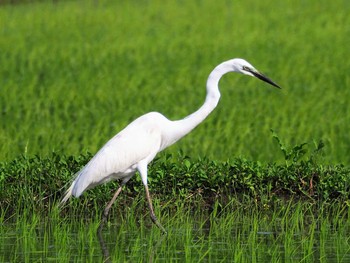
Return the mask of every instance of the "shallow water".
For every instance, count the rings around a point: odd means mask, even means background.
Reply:
[[[63,217],[56,211],[52,215],[44,217],[40,215],[24,216],[16,215],[16,222],[1,221],[0,238],[0,262],[40,262],[44,261],[75,262],[316,262],[350,262],[350,224],[347,213],[338,213],[332,214],[326,213],[322,216],[306,206],[300,205],[279,208],[274,211],[260,212],[245,208],[227,207],[219,213],[215,209],[209,214],[198,209],[195,214],[184,208],[178,208],[175,214],[165,212],[160,220],[169,233],[165,236],[158,228],[151,223],[147,213],[137,212],[129,208],[117,218],[110,219],[103,227],[101,232],[97,232],[100,220],[98,216],[92,219],[85,219],[78,216],[70,218]]]
[[[237,213],[218,217],[193,217],[186,215],[179,215],[162,219],[169,234],[163,235],[159,229],[151,224],[147,216],[136,219],[112,220],[106,224],[98,235],[99,220],[74,219],[74,221],[34,217],[30,220],[19,220],[15,223],[5,223],[1,225],[1,231],[0,262],[35,262],[48,261],[71,262],[316,262],[350,262],[349,222],[340,220],[336,226],[328,220],[317,219],[306,224],[306,220],[294,221],[286,224],[286,219],[272,218],[261,218],[249,215],[237,217]]]

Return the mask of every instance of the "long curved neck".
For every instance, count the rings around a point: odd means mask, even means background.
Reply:
[[[220,93],[218,85],[220,80],[223,75],[229,72],[233,71],[232,65],[226,61],[217,66],[210,74],[208,78],[206,86],[207,92],[204,104],[196,111],[183,119],[172,122],[176,127],[172,136],[171,144],[175,142],[187,134],[191,131],[203,121],[216,107],[219,101],[220,97]]]

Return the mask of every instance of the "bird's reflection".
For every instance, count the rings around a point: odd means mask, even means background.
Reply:
[[[107,246],[104,239],[103,234],[103,228],[106,222],[106,220],[102,220],[97,230],[97,235],[101,249],[103,257],[103,262],[107,262],[108,263],[112,262],[110,254]],[[158,238],[153,247],[151,254],[149,256],[149,261],[147,262],[153,262],[154,256],[160,246],[160,245],[165,239],[167,235],[168,234],[162,234],[159,239]]]
[[[103,238],[102,230],[104,226],[105,222],[105,220],[102,220],[97,230],[97,236],[99,241],[103,256],[103,262],[107,262],[108,263],[112,262],[110,256],[109,251]]]

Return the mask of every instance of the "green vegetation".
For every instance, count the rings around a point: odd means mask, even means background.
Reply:
[[[349,228],[350,140],[349,135],[350,61],[347,57],[350,40],[350,1],[280,1],[275,0],[257,1],[159,1],[0,1],[0,262],[76,261],[91,262],[102,261],[109,254],[112,262],[170,261],[183,262],[224,262],[233,259],[237,262],[348,262],[350,258]],[[217,108],[206,121],[185,138],[159,155],[150,166],[149,184],[157,215],[169,234],[165,237],[150,221],[140,177],[134,176],[112,209],[110,217],[101,237],[96,235],[102,209],[116,188],[117,183],[110,183],[88,191],[80,199],[73,199],[61,210],[56,206],[73,176],[105,142],[135,118],[148,111],[159,111],[171,119],[182,118],[197,109],[204,100],[206,77],[218,63],[234,57],[243,57],[282,86],[281,92],[247,76],[227,75],[220,82],[222,98]]]
[[[29,217],[20,218],[13,224],[8,223],[0,229],[0,262],[36,262],[45,261],[74,262],[107,262],[108,255],[112,262],[228,262],[298,262],[347,262],[349,258],[349,230],[350,224],[348,209],[343,210],[337,205],[318,207],[318,213],[314,213],[314,204],[289,202],[283,207],[272,207],[268,209],[260,209],[253,204],[247,206],[233,200],[224,207],[215,201],[213,209],[210,213],[199,206],[190,210],[181,200],[175,200],[176,212],[163,208],[160,219],[168,230],[168,235],[162,235],[161,231],[152,225],[142,199],[136,198],[131,207],[121,207],[105,228],[100,236],[96,235],[99,222],[98,216],[87,219],[81,217],[62,218],[57,209],[53,209],[46,218],[34,213]]]
[[[275,205],[283,205],[285,200],[290,198],[314,203],[329,202],[333,203],[337,201],[342,206],[348,206],[350,187],[350,170],[343,166],[325,166],[317,163],[317,159],[322,150],[323,143],[316,144],[312,151],[303,144],[289,148],[283,145],[279,138],[274,134],[285,156],[286,163],[282,165],[274,164],[264,165],[260,163],[240,159],[224,162],[215,162],[206,158],[195,160],[183,155],[166,155],[155,160],[149,167],[149,181],[152,194],[165,202],[174,202],[178,199],[186,199],[187,206],[197,206],[199,201],[203,207],[210,207],[217,201],[224,204],[235,198],[255,200],[256,205],[260,207]],[[32,158],[20,157],[10,162],[0,164],[0,206],[6,208],[6,214],[10,215],[15,211],[29,210],[38,212],[51,210],[49,208],[61,198],[72,177],[72,173],[76,172],[91,158],[90,154],[77,157],[54,154],[46,159],[38,156]],[[73,201],[69,206],[73,210],[85,208],[89,215],[95,210],[99,211],[111,197],[113,192],[117,189],[116,183],[108,183],[87,192],[81,199]],[[124,204],[130,205],[132,198],[144,193],[141,178],[137,176],[128,183],[125,190]]]
[[[350,115],[348,111],[350,61],[344,58],[348,54],[350,2],[341,0],[300,2],[271,0],[259,1],[248,0],[243,3],[235,1],[126,1],[43,1],[34,4],[16,5],[4,5],[0,7],[0,126],[0,160],[11,160],[22,154],[48,156],[53,151],[75,156],[86,151],[94,153],[110,138],[132,120],[148,111],[159,111],[171,119],[182,118],[199,107],[204,100],[206,79],[209,73],[218,63],[233,57],[244,57],[282,86],[283,90],[279,91],[246,76],[228,75],[220,82],[222,97],[219,106],[207,120],[188,136],[169,149],[167,153],[183,152],[195,158],[199,156],[222,161],[240,156],[265,163],[283,160],[283,156],[276,153],[275,145],[266,141],[272,128],[290,145],[322,139],[327,147],[326,163],[350,163],[349,145]]]

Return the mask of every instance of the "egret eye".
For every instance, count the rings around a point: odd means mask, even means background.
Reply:
[[[252,71],[251,68],[250,68],[246,66],[242,66],[242,69],[246,71],[251,72]]]

